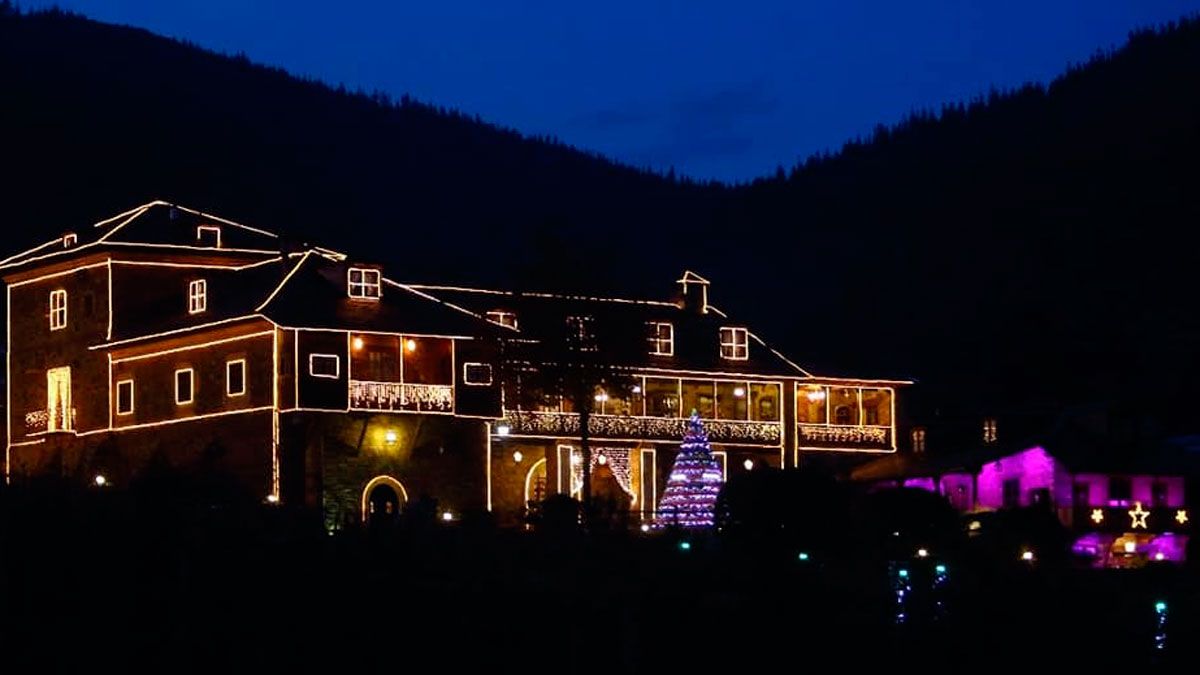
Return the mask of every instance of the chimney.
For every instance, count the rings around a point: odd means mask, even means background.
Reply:
[[[682,278],[676,282],[681,285],[682,304],[684,309],[699,314],[708,312],[707,294],[709,282],[693,272],[685,271]]]

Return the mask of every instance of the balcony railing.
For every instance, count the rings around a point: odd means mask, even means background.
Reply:
[[[450,413],[454,411],[454,400],[453,387],[449,385],[433,385],[391,382],[379,382],[350,380],[350,408],[372,410]]]
[[[890,426],[851,426],[799,423],[797,427],[798,442],[801,448],[855,449],[870,450],[892,450],[892,430]]]
[[[26,433],[38,433],[47,431],[50,418],[50,414],[46,409],[28,412],[24,418]],[[56,424],[56,430],[63,431],[73,429],[75,425],[76,415],[76,410],[73,406],[70,410],[70,423],[66,424],[59,410],[59,418]]]
[[[638,417],[619,415],[591,414],[589,421],[589,436],[596,438],[662,440],[680,441],[687,430],[688,420],[679,418]],[[732,420],[704,420],[704,426],[710,440],[717,442],[778,446],[782,442],[782,423]],[[513,434],[567,437],[578,437],[580,432],[580,416],[576,413],[514,411],[508,413],[506,419]]]

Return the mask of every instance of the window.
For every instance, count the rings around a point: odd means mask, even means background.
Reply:
[[[66,327],[67,323],[67,292],[64,290],[55,290],[50,292],[50,309],[49,314],[50,330],[58,330]]]
[[[1073,483],[1072,498],[1072,505],[1076,508],[1081,508],[1091,506],[1090,491],[1090,483],[1081,481]]]
[[[649,331],[647,339],[650,344],[650,354],[654,355],[673,356],[673,325],[669,323],[659,322],[649,322],[647,324]]]
[[[997,421],[993,418],[986,418],[983,423],[983,439],[984,443],[995,443],[997,439]]]
[[[315,353],[309,355],[309,374],[315,377],[337,379],[340,374],[340,356],[332,354],[319,354]]]
[[[1113,476],[1109,478],[1108,495],[1109,500],[1126,501],[1132,500],[1132,486],[1129,478],[1121,476]]]
[[[468,385],[479,386],[484,386],[492,384],[492,369],[490,364],[482,363],[465,363],[463,377],[464,383]]]
[[[221,228],[217,226],[198,226],[196,232],[196,238],[200,246],[207,246],[217,248],[221,248]]]
[[[117,381],[116,408],[117,415],[128,415],[134,412],[134,382],[132,379]]]
[[[381,295],[381,278],[379,270],[360,268],[350,268],[348,275],[348,291],[349,297],[359,299],[379,299]]]
[[[597,351],[594,327],[594,318],[590,316],[570,316],[566,318],[568,329],[567,337],[571,346],[580,351]]]
[[[72,430],[74,417],[71,394],[71,371],[69,366],[50,369],[47,372],[47,431],[53,431]]]
[[[488,311],[486,315],[489,320],[500,325],[515,329],[518,328],[518,324],[516,314],[512,312],[500,310]]]
[[[206,280],[200,279],[189,282],[188,297],[188,310],[189,314],[197,314],[205,311],[207,303],[207,293]]]
[[[737,328],[725,327],[720,329],[720,354],[722,358],[734,360],[744,360],[748,359],[748,331],[744,328]]]
[[[62,242],[64,248],[69,248],[77,244],[77,235],[73,233],[67,233],[63,238]]]
[[[1152,499],[1152,506],[1156,508],[1163,508],[1168,506],[1168,487],[1166,483],[1157,479],[1152,484],[1152,489],[1151,493]]]
[[[227,392],[227,396],[233,397],[242,395],[246,393],[246,363],[245,359],[228,360],[226,366]]]
[[[1020,506],[1020,478],[1011,478],[1003,481],[1002,488],[1002,500],[1004,508],[1015,508]]]
[[[191,368],[180,369],[175,371],[175,399],[177,405],[183,405],[192,403],[194,399],[194,370]]]
[[[921,453],[925,451],[926,447],[926,429],[922,428],[914,428],[911,433],[912,449],[914,453]]]

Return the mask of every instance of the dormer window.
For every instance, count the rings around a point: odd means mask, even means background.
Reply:
[[[652,355],[669,356],[673,356],[673,324],[664,322],[647,322],[648,331],[649,353]]]
[[[590,316],[568,316],[566,320],[568,331],[568,339],[578,351],[597,351],[594,329],[594,318]]]
[[[207,306],[207,293],[206,280],[200,279],[189,282],[188,299],[188,310],[189,314],[197,314],[205,311]]]
[[[221,248],[221,228],[217,226],[209,226],[203,225],[196,228],[196,238],[199,246],[203,246],[217,248]]]
[[[74,233],[69,233],[64,235],[62,242],[64,248],[71,248],[77,244],[77,235]]]
[[[994,418],[986,418],[983,423],[983,442],[989,444],[997,442],[997,420]]]
[[[914,453],[921,453],[925,452],[926,446],[926,429],[919,427],[912,429],[911,434],[912,449]]]
[[[720,329],[720,354],[722,358],[732,360],[748,360],[748,332],[746,328],[724,327]]]
[[[363,268],[350,268],[348,274],[348,294],[350,298],[376,300],[381,297],[381,275],[379,270]]]
[[[488,311],[486,315],[489,320],[500,325],[514,329],[518,328],[517,316],[514,312],[499,310]]]

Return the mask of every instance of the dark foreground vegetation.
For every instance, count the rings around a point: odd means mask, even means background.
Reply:
[[[869,665],[937,672],[1090,665],[1177,663],[1193,657],[1197,590],[1192,570],[1172,566],[1114,573],[1081,570],[1048,552],[1033,566],[1003,552],[1027,532],[967,539],[943,505],[925,495],[858,496],[825,491],[826,509],[804,515],[810,505],[741,517],[735,499],[727,501],[724,530],[714,535],[614,530],[597,524],[586,534],[548,508],[535,530],[498,530],[482,515],[447,524],[412,513],[393,525],[328,534],[287,509],[214,498],[189,480],[166,484],[83,490],[47,483],[6,489],[0,498],[0,631],[6,672],[107,669],[168,671],[224,668],[278,672],[325,667],[345,672],[360,665],[466,673],[465,668],[537,672],[651,672],[831,669]],[[897,622],[897,570],[907,569],[911,586],[903,624]],[[1165,649],[1155,650],[1155,602],[1168,602]],[[933,587],[937,564],[946,566],[942,590]],[[916,546],[927,546],[929,558],[915,558]]]

